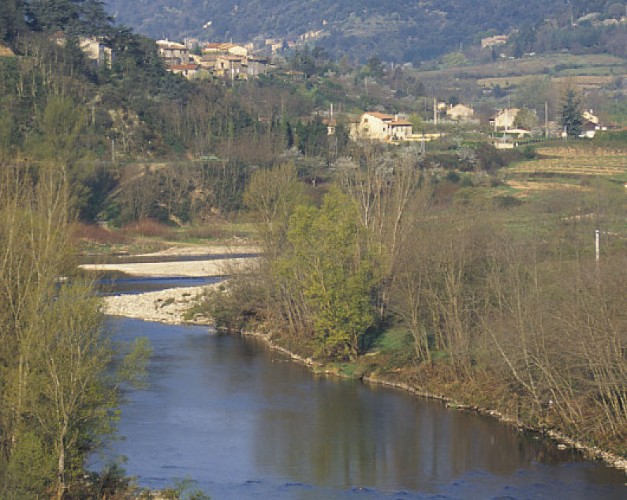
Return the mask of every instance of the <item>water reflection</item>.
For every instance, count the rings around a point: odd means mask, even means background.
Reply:
[[[313,377],[307,369],[263,348],[254,340],[208,334],[206,329],[165,326],[133,320],[111,320],[122,339],[144,334],[150,338],[155,352],[150,369],[149,388],[128,393],[129,402],[123,409],[120,431],[128,439],[113,444],[112,452],[128,455],[127,471],[138,476],[140,484],[158,488],[171,484],[172,478],[189,476],[214,498],[418,498],[433,494],[453,498],[527,497],[622,498],[624,475],[590,462],[574,462],[570,453],[517,433],[487,417],[446,410],[441,404],[414,398],[401,392],[366,387],[356,382]]]

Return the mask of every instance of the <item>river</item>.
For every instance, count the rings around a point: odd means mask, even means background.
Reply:
[[[170,326],[136,320],[111,317],[107,320],[117,339],[130,340],[138,336],[148,336],[154,350],[146,388],[126,391],[118,432],[126,439],[112,442],[107,454],[127,456],[124,468],[140,485],[152,488],[170,487],[175,479],[188,478],[214,499],[279,498],[293,499],[392,498],[548,498],[557,499],[626,498],[624,473],[583,459],[572,450],[560,450],[551,442],[518,432],[492,418],[446,409],[442,404],[417,398],[396,390],[367,386],[359,382],[312,375],[308,368],[290,361],[253,338],[219,335],[204,327]]]

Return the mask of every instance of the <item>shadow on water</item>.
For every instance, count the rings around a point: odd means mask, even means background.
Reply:
[[[173,255],[157,256],[153,255],[141,256],[122,255],[112,256],[83,256],[80,260],[80,264],[105,264],[150,263],[181,262],[203,261],[246,258],[259,257],[260,253],[234,253],[232,254],[215,254],[193,255]]]
[[[552,498],[624,498],[624,473],[587,461],[571,451],[558,449],[550,442],[517,432],[489,417],[447,410],[441,403],[422,400],[399,391],[366,386],[358,382],[313,375],[306,367],[291,362],[254,339],[217,335],[206,328],[168,326],[134,320],[110,318],[109,322],[119,340],[131,340],[137,336],[148,336],[154,349],[147,389],[128,391],[119,430],[127,439],[111,443],[111,453],[128,456],[127,472],[138,477],[139,484],[155,488],[171,485],[174,478],[190,477],[214,499],[269,498]]]

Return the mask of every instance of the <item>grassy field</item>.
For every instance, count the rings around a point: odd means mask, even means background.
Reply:
[[[555,85],[572,85],[584,89],[610,88],[615,85],[617,80],[627,76],[627,60],[605,54],[598,54],[578,55],[566,53],[555,53],[517,59],[502,59],[489,63],[423,71],[419,71],[419,78],[428,86],[440,85],[444,82],[463,84],[485,88],[490,88],[498,84],[503,89],[512,89],[531,77],[548,77]]]
[[[489,63],[420,72],[423,79],[440,79],[448,77],[467,78],[474,79],[524,76],[544,74],[549,74],[556,77],[579,75],[596,75],[615,76],[627,72],[626,60],[606,54],[597,54],[579,55],[564,53],[554,54],[540,55],[518,59],[502,59]]]
[[[557,191],[570,190],[587,190],[586,185],[591,178],[600,177],[618,183],[627,183],[627,151],[623,150],[580,147],[564,147],[562,148],[542,148],[537,151],[539,157],[535,159],[517,163],[507,168],[502,171],[506,183],[515,190],[518,196],[525,196],[531,191],[540,191],[553,190]]]

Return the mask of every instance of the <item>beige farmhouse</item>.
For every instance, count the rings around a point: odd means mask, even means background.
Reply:
[[[484,48],[492,47],[493,46],[506,44],[508,40],[508,35],[495,35],[495,36],[483,38],[481,40],[481,47]]]
[[[474,110],[471,108],[462,104],[458,104],[454,106],[451,105],[446,111],[447,118],[458,121],[462,121],[471,120],[474,114]]]
[[[365,112],[362,116],[359,122],[353,125],[351,129],[351,137],[355,139],[365,139],[383,141],[398,141],[408,139],[412,134],[412,126],[411,122],[401,119],[397,116],[390,115],[376,112]]]
[[[490,123],[494,128],[496,130],[503,129],[507,130],[514,127],[514,123],[518,114],[521,109],[515,108],[508,108],[499,111],[492,119]]]

